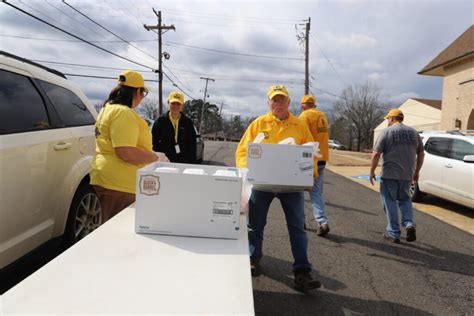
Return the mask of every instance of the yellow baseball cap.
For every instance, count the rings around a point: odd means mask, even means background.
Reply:
[[[136,88],[142,88],[147,92],[149,92],[148,88],[145,85],[142,75],[137,72],[129,70],[124,70],[119,76],[118,81],[119,85],[131,87]]]
[[[177,102],[181,104],[182,106],[184,103],[184,96],[181,92],[175,91],[171,91],[168,96],[168,102],[170,103]]]
[[[316,102],[316,97],[311,95],[304,95],[301,99],[301,104],[308,103],[315,104]]]
[[[404,117],[404,115],[400,109],[391,109],[388,113],[384,118],[385,119],[389,118],[390,117]]]
[[[275,86],[270,86],[270,87],[267,94],[268,95],[268,99],[272,99],[274,96],[279,95],[283,95],[287,97],[289,97],[288,91],[284,85],[273,85]]]

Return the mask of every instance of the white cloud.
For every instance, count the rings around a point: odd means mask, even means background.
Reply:
[[[344,35],[328,33],[327,36],[327,41],[335,43],[339,47],[343,47],[346,49],[366,49],[375,47],[377,44],[377,40],[371,36],[366,34],[361,34],[353,33],[348,35]]]
[[[383,65],[377,62],[371,61],[365,61],[362,63],[362,67],[367,70],[370,71],[380,71],[384,69]]]
[[[393,96],[389,97],[389,99],[391,102],[396,104],[399,105],[403,104],[405,101],[411,98],[421,98],[419,94],[415,92],[411,91],[409,92],[403,92]]]
[[[367,80],[374,81],[393,102],[404,102],[408,97],[438,98],[442,89],[440,78],[420,76],[417,72],[472,24],[472,2],[442,0],[433,2],[421,1],[276,1],[263,0],[245,1],[205,1],[151,0],[121,1],[116,5],[108,1],[100,2],[85,0],[69,2],[74,6],[122,37],[129,40],[152,56],[157,56],[156,33],[145,31],[143,24],[156,24],[156,17],[151,8],[161,9],[165,25],[175,24],[176,30],[163,34],[163,41],[223,51],[288,58],[303,58],[296,36],[295,26],[311,16],[310,67],[312,91],[324,105],[329,107],[335,98],[331,94],[339,94],[347,85],[363,83]],[[270,84],[285,82],[294,101],[304,93],[304,62],[300,60],[263,58],[240,56],[170,44],[162,48],[172,56],[164,63],[180,80],[175,79],[166,67],[164,71],[182,88],[194,97],[202,98],[205,83],[199,77],[210,77],[215,79],[208,87],[209,101],[217,104],[224,103],[223,113],[246,116],[262,114],[267,110],[266,91]],[[26,58],[128,69],[144,69],[138,66],[82,43],[49,41],[7,37],[14,34],[25,37],[71,40],[72,38],[5,5],[0,5],[0,49]],[[54,23],[61,22],[61,26],[83,38],[97,41],[115,38],[70,9],[59,0],[11,2],[24,10]],[[71,77],[92,100],[104,100],[114,84],[114,80]],[[141,63],[156,67],[156,61],[123,43],[96,42],[96,44]],[[63,72],[116,77],[121,70],[105,70],[46,64]],[[163,86],[164,97],[174,86],[165,78]],[[157,98],[157,83],[152,81],[150,98]],[[146,79],[156,79],[156,74],[143,70]],[[74,21],[50,5],[56,6],[81,23]],[[55,18],[50,19],[40,13]]]

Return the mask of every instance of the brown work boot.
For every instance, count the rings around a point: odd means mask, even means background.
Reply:
[[[261,275],[262,274],[262,270],[260,265],[259,260],[255,260],[251,259],[250,261],[251,271],[251,276],[253,277],[257,277]]]
[[[410,226],[406,228],[406,241],[408,242],[412,242],[416,240],[416,228],[412,226]]]
[[[317,280],[313,280],[312,275],[311,277],[310,269],[299,269],[294,272],[294,277],[295,289],[298,291],[305,293],[305,292],[317,289],[321,287],[321,283]]]
[[[321,224],[323,225],[319,225],[316,232],[317,235],[323,237],[327,235],[329,233],[330,229],[328,224]]]

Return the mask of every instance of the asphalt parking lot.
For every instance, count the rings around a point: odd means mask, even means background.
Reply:
[[[305,211],[308,224],[309,256],[314,268],[314,276],[323,283],[321,289],[309,294],[303,294],[294,290],[291,269],[292,259],[285,220],[280,204],[276,199],[271,206],[265,233],[263,266],[263,275],[252,280],[255,311],[257,315],[443,315],[470,315],[473,309],[472,294],[474,279],[474,251],[472,247],[472,234],[462,230],[425,212],[415,211],[415,219],[418,225],[418,241],[408,244],[402,237],[402,243],[398,245],[386,243],[382,238],[385,225],[385,217],[381,208],[378,193],[373,189],[348,174],[334,172],[329,165],[325,180],[325,196],[331,231],[326,238],[318,237],[315,232],[316,226],[314,222],[308,194],[306,195]],[[233,166],[236,143],[216,142],[206,142],[204,159],[207,164]],[[19,271],[12,272],[6,280],[0,282],[3,292],[40,267],[37,259],[29,260]],[[54,257],[47,253],[41,257],[44,265]],[[365,166],[358,170],[349,166],[359,174],[364,174]]]
[[[318,237],[315,232],[316,225],[310,220],[308,230],[309,246],[308,253],[315,270],[313,275],[323,283],[321,289],[306,295],[293,290],[291,267],[293,259],[291,254],[283,211],[277,199],[272,202],[265,231],[264,254],[262,261],[263,275],[252,279],[256,315],[472,315],[472,286],[474,278],[472,235],[421,211],[415,211],[414,217],[418,225],[418,241],[408,244],[402,237],[402,243],[398,245],[387,243],[382,237],[386,222],[377,192],[348,177],[332,172],[329,166],[325,179],[325,198],[331,229],[327,238]],[[234,165],[235,143],[208,142],[205,159],[211,164]],[[306,195],[305,208],[307,221],[313,217],[308,195]]]

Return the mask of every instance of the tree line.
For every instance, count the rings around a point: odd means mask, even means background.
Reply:
[[[372,149],[374,130],[382,121],[390,106],[387,98],[383,96],[381,88],[367,81],[366,83],[347,86],[336,101],[332,105],[332,110],[326,112],[330,125],[329,138],[338,140],[351,150],[362,151]],[[219,107],[215,104],[207,102],[202,112],[203,99],[187,100],[183,107],[184,114],[190,118],[198,130],[201,120],[201,113],[203,113],[203,119],[202,136],[213,139],[224,139],[238,141],[244,133],[247,127],[256,117],[244,117],[240,115],[235,115],[225,118],[221,115]],[[156,99],[145,99],[136,111],[151,124],[159,117]],[[293,114],[298,115],[300,111],[298,104],[291,104],[290,109]],[[101,104],[95,106],[100,110]]]

